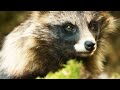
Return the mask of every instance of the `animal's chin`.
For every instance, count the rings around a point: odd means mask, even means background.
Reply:
[[[93,52],[77,52],[77,56],[82,57],[88,57],[93,55],[95,53]]]

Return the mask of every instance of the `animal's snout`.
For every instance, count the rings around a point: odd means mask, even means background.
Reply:
[[[91,51],[93,51],[95,49],[94,45],[95,47],[95,43],[91,41],[85,41],[84,46],[86,49],[86,50]]]

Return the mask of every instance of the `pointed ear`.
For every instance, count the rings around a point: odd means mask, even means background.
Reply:
[[[105,17],[108,18],[110,17],[110,11],[100,11],[100,14]]]
[[[43,15],[49,13],[49,11],[39,11],[39,14]]]
[[[34,16],[32,17],[37,16],[41,16],[45,14],[49,13],[49,11],[32,11],[31,14],[31,16]]]
[[[103,13],[101,12],[109,13],[112,11],[97,11],[99,12]]]

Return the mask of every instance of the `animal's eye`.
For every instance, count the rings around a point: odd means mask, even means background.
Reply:
[[[68,31],[72,31],[73,29],[74,28],[70,25],[68,25],[64,28]]]
[[[76,31],[76,26],[70,23],[66,23],[64,26],[65,31],[73,33],[77,32]]]
[[[92,30],[97,31],[99,27],[99,23],[96,21],[91,21],[88,26],[90,30]]]

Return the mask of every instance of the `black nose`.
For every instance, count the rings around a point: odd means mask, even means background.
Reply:
[[[96,44],[90,41],[86,41],[84,44],[84,45],[86,49],[86,50],[91,51],[95,50],[94,49],[94,45]]]

